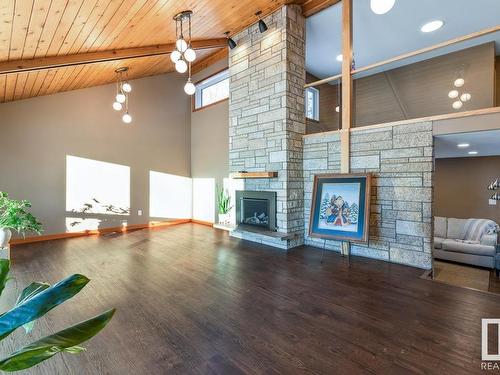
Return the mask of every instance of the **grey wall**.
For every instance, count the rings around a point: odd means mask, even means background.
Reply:
[[[149,170],[190,177],[190,101],[183,91],[185,77],[174,73],[132,81],[133,89],[130,98],[130,112],[135,119],[131,125],[121,123],[121,116],[111,108],[115,92],[115,85],[107,85],[8,103],[0,105],[0,177],[0,190],[6,191],[14,198],[32,200],[33,212],[43,222],[46,234],[65,232],[65,161],[66,155],[70,155],[131,166],[131,215],[127,217],[108,216],[99,218],[106,220],[101,227],[120,225],[125,218],[131,224],[148,222],[149,190]],[[136,215],[139,209],[143,210],[143,216]]]
[[[228,101],[226,100],[191,113],[191,173],[193,178],[214,178],[219,187],[223,187],[223,179],[229,175],[229,108]],[[228,67],[228,61],[225,59],[214,64],[193,76],[193,81],[198,82]],[[216,204],[214,208],[215,214],[215,219],[217,222],[217,208]]]
[[[371,210],[369,240],[367,245],[351,244],[351,254],[384,260],[429,269],[431,267],[433,155],[432,122],[381,127],[376,129],[356,130],[351,133],[351,148],[350,153],[352,173],[372,172]],[[314,175],[324,173],[340,173],[340,146],[339,131],[321,134],[304,136],[304,174],[305,242],[310,245],[340,252],[340,242],[308,237],[308,228],[312,196]]]

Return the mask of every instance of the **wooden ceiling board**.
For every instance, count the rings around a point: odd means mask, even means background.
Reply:
[[[16,100],[113,82],[115,78],[114,69],[119,66],[130,66],[130,78],[136,78],[173,71],[173,65],[166,55],[126,59],[115,62],[94,62],[88,65],[62,66],[63,64],[45,66],[44,70],[18,69],[27,61],[43,58],[64,57],[98,52],[140,47],[152,47],[175,42],[175,24],[172,18],[176,13],[186,9],[193,10],[192,27],[192,40],[201,40],[224,38],[223,32],[229,31],[233,34],[256,22],[255,12],[261,10],[265,16],[279,8],[290,0],[5,0],[0,0],[0,62],[12,62],[14,69],[4,71],[0,76],[0,102]],[[222,39],[216,48],[197,50],[198,62],[205,58],[205,63],[225,57],[219,46]],[[298,4],[310,2],[309,9],[322,7],[331,0],[299,0]],[[211,61],[206,59],[210,54],[215,54]]]

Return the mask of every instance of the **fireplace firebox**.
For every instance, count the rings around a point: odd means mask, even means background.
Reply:
[[[276,231],[276,192],[252,191],[236,191],[236,224],[243,229],[248,226],[265,230]]]

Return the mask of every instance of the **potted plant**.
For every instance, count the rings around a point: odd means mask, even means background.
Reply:
[[[219,224],[226,225],[230,223],[230,216],[229,212],[232,207],[230,204],[231,198],[227,192],[222,188],[217,188],[217,194],[218,212]]]
[[[5,248],[8,244],[12,235],[11,229],[24,236],[25,236],[26,232],[32,232],[40,234],[42,229],[41,223],[30,213],[26,210],[31,207],[31,203],[26,200],[18,200],[10,199],[7,193],[3,192],[0,192],[0,249]]]

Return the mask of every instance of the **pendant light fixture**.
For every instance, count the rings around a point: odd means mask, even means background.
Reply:
[[[176,27],[176,48],[170,55],[171,60],[175,65],[176,72],[185,73],[188,69],[188,63],[194,62],[196,58],[196,53],[191,44],[191,24],[192,10],[186,10],[177,14],[173,17]],[[184,26],[186,22],[188,25],[188,37],[186,41],[184,35]]]
[[[132,123],[132,117],[129,113],[129,94],[132,90],[131,84],[127,81],[128,75],[128,67],[122,67],[115,70],[115,72],[117,75],[116,88],[116,92],[115,101],[112,106],[115,111],[121,111],[125,106],[125,113],[122,117],[122,121],[127,124]],[[125,80],[124,79],[124,74],[126,75]]]
[[[254,14],[259,18],[258,25],[260,33],[264,33],[268,28],[266,24],[261,18],[262,11],[259,10],[259,11]]]
[[[195,93],[196,89],[195,85],[192,83],[191,76],[191,63],[189,63],[188,70],[189,68],[188,79],[188,80],[184,87],[184,90],[187,95],[192,95]]]
[[[184,87],[185,94],[192,95],[196,92],[195,86],[192,82],[191,77],[191,63],[196,60],[196,53],[191,44],[191,18],[193,14],[191,10],[186,10],[181,12],[180,12],[173,17],[176,25],[176,48],[170,55],[171,60],[175,65],[175,70],[180,73],[184,73],[188,70],[188,79]],[[184,37],[184,24],[188,23],[188,36],[187,41]]]

